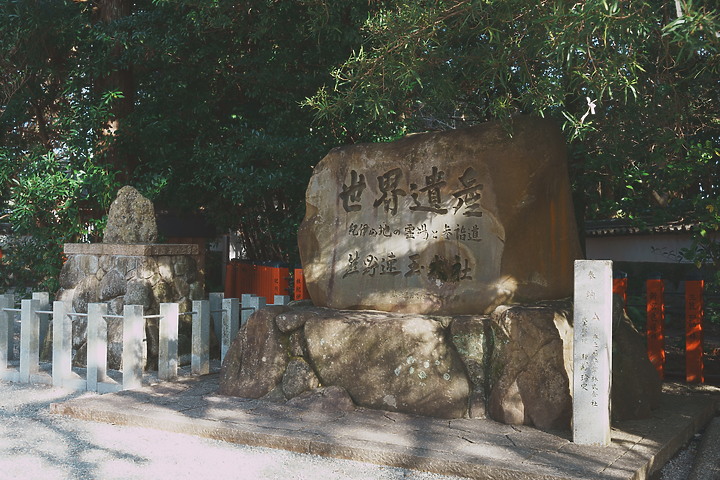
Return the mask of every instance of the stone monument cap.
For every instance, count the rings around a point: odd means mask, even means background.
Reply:
[[[157,242],[158,232],[153,203],[132,186],[124,186],[119,190],[115,200],[111,203],[103,239],[103,243],[114,244],[152,244]]]

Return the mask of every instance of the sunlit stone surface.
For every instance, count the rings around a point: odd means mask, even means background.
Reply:
[[[315,305],[343,309],[372,309],[397,312],[433,314],[486,314],[501,304],[567,297],[572,293],[573,261],[581,257],[569,185],[564,138],[555,124],[545,120],[518,116],[513,122],[513,137],[509,139],[501,124],[491,123],[467,129],[410,136],[396,142],[381,144],[363,144],[334,149],[317,165],[306,194],[307,212],[299,232],[299,244],[308,288]]]

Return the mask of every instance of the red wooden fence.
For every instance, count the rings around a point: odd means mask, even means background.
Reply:
[[[664,325],[665,321],[664,300],[664,285],[662,279],[658,278],[654,278],[646,280],[647,294],[647,321],[646,325],[648,358],[655,367],[661,379],[664,379],[665,351],[664,346]]]
[[[294,300],[298,300],[310,298],[305,285],[302,269],[291,269],[286,266],[278,264],[272,265],[260,264],[239,260],[231,260],[226,267],[225,287],[224,292],[226,298],[239,298],[243,294],[254,294],[272,300],[275,295],[288,295]]]
[[[685,299],[686,323],[686,381],[689,383],[704,383],[703,347],[703,333],[702,329],[703,311],[703,294],[704,284],[703,280],[687,280],[685,289],[686,293]]]

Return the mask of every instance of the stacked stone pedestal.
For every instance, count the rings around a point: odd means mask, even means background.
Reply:
[[[221,392],[228,395],[284,401],[318,392],[318,386],[343,388],[355,404],[364,407],[445,418],[486,417],[509,424],[524,424],[543,429],[569,429],[572,411],[572,305],[568,300],[527,305],[499,307],[489,315],[433,316],[365,311],[337,310],[292,304],[288,306],[266,308],[253,315],[239,333],[224,361],[221,379]],[[652,365],[633,348],[643,339],[619,307],[614,318],[616,326],[613,377],[614,417],[621,419],[646,417],[658,403],[661,384],[657,376],[649,375],[639,381],[637,373],[647,374]]]
[[[88,303],[108,303],[108,315],[122,315],[124,305],[143,305],[145,315],[158,314],[160,303],[179,302],[181,312],[191,311],[191,301],[204,298],[204,278],[197,265],[198,245],[177,244],[104,244],[66,244],[65,249],[66,261],[60,276],[60,289],[56,299],[71,303],[74,312],[87,313]],[[122,319],[108,318],[108,364],[110,368],[120,369],[122,360]],[[81,367],[85,361],[85,323],[82,317],[77,317],[73,324],[73,349],[77,351],[73,362]],[[151,367],[153,358],[157,356],[157,320],[149,320],[146,330],[148,338],[148,357]],[[184,315],[181,319],[180,347],[189,351],[190,333],[189,317]]]

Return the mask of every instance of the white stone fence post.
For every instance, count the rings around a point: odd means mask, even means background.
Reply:
[[[225,356],[240,327],[245,324],[252,313],[266,306],[266,298],[243,294],[242,299],[224,298],[222,293],[210,294],[209,300],[194,301],[191,312],[179,313],[179,305],[175,303],[161,303],[159,315],[143,315],[143,307],[139,305],[125,305],[123,315],[108,315],[106,303],[92,303],[88,305],[88,313],[74,313],[67,302],[54,301],[50,311],[49,294],[40,292],[28,300],[22,300],[19,308],[15,308],[14,294],[0,295],[0,380],[24,383],[40,383],[79,390],[88,390],[103,393],[136,388],[142,385],[145,344],[145,321],[150,318],[159,318],[159,348],[158,379],[168,381],[176,380],[178,373],[178,328],[180,315],[192,315],[191,375],[207,374],[210,370],[209,354],[211,321],[220,326],[221,360]],[[108,342],[107,318],[123,319],[122,382],[115,381],[108,376],[107,359]],[[87,317],[87,365],[85,380],[72,370],[72,320],[77,317]],[[52,358],[51,375],[41,372],[39,349],[52,317]],[[10,365],[13,356],[15,323],[19,313],[20,319],[19,369]],[[289,296],[278,296],[274,298],[275,306],[289,303]]]

